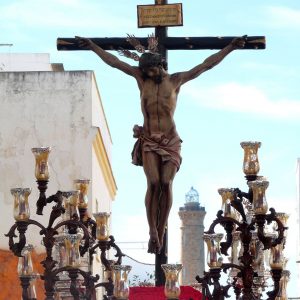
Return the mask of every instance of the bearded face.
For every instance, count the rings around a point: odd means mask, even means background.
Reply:
[[[162,66],[151,66],[142,69],[144,79],[150,79],[154,81],[154,82],[158,84],[162,82],[163,74],[162,70]]]

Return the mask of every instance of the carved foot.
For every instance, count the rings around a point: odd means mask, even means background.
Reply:
[[[162,228],[158,228],[158,236],[161,247],[163,246],[164,242],[165,226]]]
[[[160,253],[161,249],[161,245],[159,241],[158,235],[156,234],[150,234],[150,238],[148,244],[148,253],[152,253],[156,254]]]

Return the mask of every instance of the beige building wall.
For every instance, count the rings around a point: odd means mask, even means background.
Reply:
[[[29,199],[32,218],[46,225],[52,204],[44,209],[44,216],[37,216],[35,212],[38,195],[36,180],[34,174],[35,160],[31,151],[31,147],[51,146],[52,150],[49,157],[50,175],[47,196],[54,194],[58,190],[65,191],[74,189],[73,180],[80,178],[92,179],[89,191],[89,213],[96,212],[96,200],[97,198],[99,211],[111,212],[112,202],[116,193],[116,185],[111,167],[111,151],[112,143],[96,81],[92,71],[68,71],[53,72],[47,55],[29,55],[23,54],[23,59],[29,60],[31,64],[23,64],[20,72],[17,64],[9,64],[13,59],[12,55],[0,56],[0,62],[8,68],[0,71],[0,208],[0,249],[8,249],[8,239],[3,236],[14,223],[12,197],[9,189],[16,187],[29,187],[33,189]],[[34,244],[38,252],[44,251],[38,229],[30,225],[27,236],[28,242]],[[31,72],[24,71],[24,65],[33,67]],[[33,56],[38,58],[37,65],[34,65]],[[94,267],[102,273],[100,265]],[[16,60],[21,60],[19,54]]]

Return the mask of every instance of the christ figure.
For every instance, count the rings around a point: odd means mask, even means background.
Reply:
[[[108,65],[119,70],[132,77],[136,80],[140,92],[141,108],[144,119],[144,122],[142,126],[135,125],[133,129],[135,138],[137,138],[132,154],[133,163],[142,166],[147,179],[147,190],[145,198],[145,203],[150,236],[148,246],[148,253],[160,253],[163,243],[163,239],[168,218],[172,203],[172,183],[181,163],[180,151],[182,142],[177,132],[175,122],[173,117],[176,107],[177,99],[181,86],[187,82],[196,78],[204,72],[212,68],[221,62],[232,50],[243,48],[245,44],[245,37],[233,39],[228,45],[218,52],[208,57],[201,63],[187,71],[169,74],[166,69],[166,63],[161,55],[154,51],[156,47],[150,47],[152,51],[144,52],[140,57],[136,54],[123,50],[123,54],[138,61],[138,66],[133,66],[121,60],[114,55],[104,50],[88,38],[76,37],[81,48],[92,50]],[[136,49],[143,47],[134,41]]]

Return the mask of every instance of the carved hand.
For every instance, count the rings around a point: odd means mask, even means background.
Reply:
[[[90,39],[77,36],[75,36],[76,40],[77,40],[78,44],[79,47],[84,49],[93,50],[95,45],[95,43],[91,40]]]
[[[247,35],[245,35],[242,37],[236,38],[232,40],[231,45],[236,49],[240,49],[244,48],[245,44],[247,40]]]

